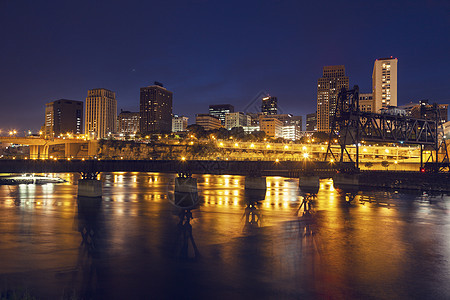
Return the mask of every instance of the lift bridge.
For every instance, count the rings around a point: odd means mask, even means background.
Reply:
[[[417,145],[420,147],[421,171],[436,172],[449,171],[449,159],[443,130],[439,113],[439,108],[437,104],[433,104],[432,117],[429,119],[418,119],[405,116],[375,113],[360,111],[359,104],[359,86],[355,86],[350,90],[343,88],[340,92],[338,96],[329,136],[327,152],[325,156],[325,162],[332,159],[336,162],[339,162],[341,166],[346,165],[351,165],[353,170],[359,170],[359,147],[362,141],[369,143],[388,143]],[[350,145],[356,148],[356,156],[351,156],[347,148]],[[337,143],[340,147],[331,146]]]

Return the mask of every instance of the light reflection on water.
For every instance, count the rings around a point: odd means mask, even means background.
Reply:
[[[335,298],[449,298],[450,292],[447,283],[450,278],[450,214],[447,196],[414,194],[380,191],[344,191],[334,188],[332,180],[322,180],[318,194],[309,198],[312,208],[305,214],[300,205],[307,195],[298,189],[298,180],[276,177],[267,177],[267,190],[260,195],[250,195],[244,188],[245,177],[229,175],[194,175],[198,180],[200,207],[192,211],[193,219],[183,228],[184,234],[177,233],[178,212],[169,202],[173,194],[175,175],[154,173],[132,173],[119,172],[102,174],[104,196],[100,202],[85,201],[77,204],[77,174],[58,174],[69,182],[64,184],[0,186],[0,253],[4,261],[0,266],[0,280],[7,279],[13,287],[24,284],[41,298],[59,298],[71,293],[77,297],[90,296],[107,297],[113,296],[141,297],[150,295],[173,297],[189,292],[193,299],[232,296],[271,298],[328,297]],[[200,255],[194,259],[191,251],[184,254],[189,260],[179,260],[180,239],[190,230]],[[179,278],[179,289],[173,289],[173,278]],[[180,278],[181,269],[187,277]]]

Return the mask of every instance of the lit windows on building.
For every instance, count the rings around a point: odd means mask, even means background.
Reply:
[[[272,96],[269,96],[262,98],[262,102],[261,111],[264,115],[274,115],[278,114],[277,99],[277,97]]]
[[[235,112],[234,111],[234,106],[230,104],[219,104],[215,105],[210,105],[209,108],[209,114],[213,116],[218,118],[221,122],[222,125],[225,126],[225,122],[226,114]]]
[[[139,127],[140,113],[138,112],[121,111],[121,112],[118,116],[118,133],[127,134],[134,134],[138,132],[139,132]]]
[[[251,116],[247,115],[242,112],[233,112],[235,113],[230,113],[226,114],[225,119],[225,128],[227,129],[231,129],[235,127],[239,127],[250,126],[251,124]]]
[[[115,93],[106,89],[100,88],[98,89],[93,89],[88,91],[88,95],[86,99],[85,128],[85,133],[88,134],[88,138],[93,139],[99,138],[99,139],[107,137],[116,131],[117,115],[117,102],[115,98]]]
[[[172,103],[173,93],[164,88],[161,83],[155,82],[155,85],[144,87],[140,89],[140,122],[139,129],[141,133],[149,133],[172,132]]]
[[[343,88],[349,89],[349,80],[347,76],[345,76],[345,67],[342,65],[338,65],[334,66],[325,66],[323,69],[323,76],[318,80],[317,91],[317,131],[330,132],[331,123],[335,113],[335,108],[339,92]]]
[[[375,61],[373,70],[372,79],[373,100],[374,100],[373,108],[373,112],[380,112],[381,109],[390,106],[397,106],[397,66],[398,60],[395,58],[389,57],[391,58],[380,58]]]
[[[174,116],[172,119],[172,132],[182,132],[187,130],[188,122],[188,117],[182,116]]]
[[[44,135],[47,138],[55,138],[64,134],[70,133],[73,134],[82,134],[83,132],[82,124],[83,114],[83,102],[73,100],[61,99],[46,104],[45,112]]]

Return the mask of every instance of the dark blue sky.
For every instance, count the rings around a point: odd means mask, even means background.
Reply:
[[[374,59],[393,55],[399,59],[398,90],[399,104],[426,98],[435,102],[450,103],[450,3],[444,0],[420,1],[211,1],[204,0],[190,1],[28,1],[0,0],[0,72],[1,130],[13,128],[38,130],[43,123],[45,103],[62,98],[85,101],[88,89],[102,87],[115,91],[119,109],[138,111],[139,105],[139,88],[160,80],[174,95],[174,113],[193,117],[196,112],[207,112],[209,104],[230,103],[242,111],[262,90],[277,97],[283,112],[304,115],[316,110],[316,85],[325,65],[344,64],[352,85],[358,84],[361,91],[371,91],[371,77]]]

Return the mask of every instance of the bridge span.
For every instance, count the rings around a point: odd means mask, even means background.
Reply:
[[[23,145],[29,145],[30,149],[30,159],[49,159],[49,150],[51,146],[58,145],[64,145],[64,157],[78,156],[79,152],[84,150],[87,156],[93,156],[97,153],[98,141],[96,140],[90,140],[75,138],[65,138],[45,139],[38,137],[0,137],[0,143],[7,143]]]
[[[112,172],[158,172],[171,173],[188,172],[198,174],[218,174],[264,176],[275,176],[298,177],[299,172],[306,167],[305,162],[297,161],[238,161],[198,160],[183,161],[181,160],[69,160],[22,160],[14,159],[6,160],[0,160],[0,173],[59,173],[70,172],[89,173]],[[323,175],[336,173],[336,169],[329,163],[320,162],[316,162],[314,168]],[[308,163],[309,168],[313,163]]]

